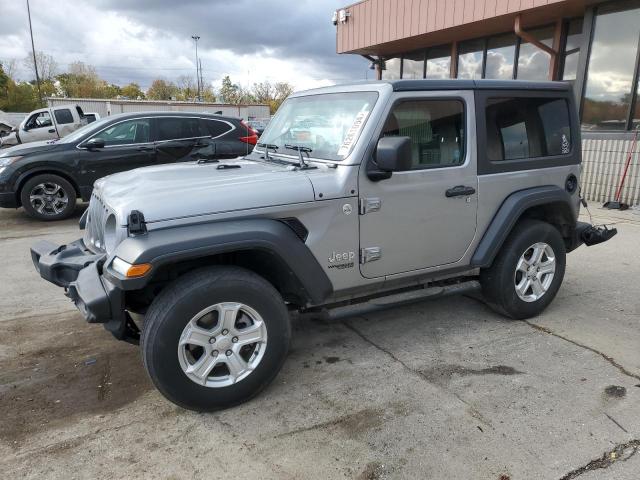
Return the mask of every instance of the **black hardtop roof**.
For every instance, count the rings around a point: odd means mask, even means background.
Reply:
[[[569,82],[553,81],[536,81],[514,80],[465,80],[457,79],[435,80],[422,79],[420,80],[406,80],[399,80],[387,81],[392,87],[394,91],[448,90],[476,90],[480,89],[493,90],[536,90],[569,91],[573,90]]]

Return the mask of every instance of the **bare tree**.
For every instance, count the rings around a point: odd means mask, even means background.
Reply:
[[[36,60],[40,79],[44,81],[54,79],[58,72],[58,64],[52,56],[41,51],[36,51]],[[24,59],[23,64],[33,72],[35,72],[34,67],[33,57],[29,55]]]
[[[194,100],[197,95],[197,87],[196,82],[192,76],[187,75],[183,75],[177,78],[177,84],[179,91],[178,95],[181,100]]]

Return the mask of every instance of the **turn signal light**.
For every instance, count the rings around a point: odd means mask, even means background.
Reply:
[[[114,271],[128,278],[134,278],[141,277],[147,274],[151,269],[152,265],[147,263],[143,264],[131,264],[117,257],[115,257],[111,265]]]

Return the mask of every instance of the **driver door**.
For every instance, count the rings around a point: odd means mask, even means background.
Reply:
[[[23,130],[19,132],[21,142],[24,143],[46,140],[57,138],[56,130],[51,118],[49,111],[44,110],[33,114],[25,124]]]
[[[155,149],[151,137],[151,118],[137,118],[116,123],[106,127],[79,145],[80,150],[79,155],[80,170],[83,185],[91,185],[99,178],[115,173],[149,165],[155,163]],[[85,146],[86,142],[93,138],[99,138],[104,140],[105,144],[104,148],[90,149]]]
[[[391,178],[375,181],[368,178],[365,167],[361,169],[359,190],[361,195],[360,238],[362,253],[361,274],[367,278],[375,278],[456,263],[462,258],[475,236],[477,203],[477,176],[474,147],[469,135],[471,120],[474,116],[473,92],[446,92],[446,96],[433,92],[406,92],[398,95],[389,112],[380,136],[396,136],[409,137],[411,141],[412,170],[392,173]]]

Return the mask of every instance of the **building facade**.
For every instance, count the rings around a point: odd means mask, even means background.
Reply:
[[[613,198],[636,131],[640,126],[639,74],[640,54],[640,0],[364,0],[337,11],[337,53],[360,54],[370,60],[380,79],[432,78],[559,80],[572,82],[578,100],[583,136],[583,192],[588,199],[603,202]],[[638,155],[634,154],[622,194],[622,200],[631,204],[640,204],[640,167]]]

